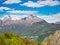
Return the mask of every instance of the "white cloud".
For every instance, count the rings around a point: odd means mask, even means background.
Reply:
[[[48,16],[37,16],[45,20],[50,23],[54,23],[60,21],[60,13],[56,14],[55,14]]]
[[[23,4],[19,4],[22,6],[34,7],[36,7],[45,6],[43,5],[38,6],[40,5],[37,3],[35,3],[31,1],[29,1]]]
[[[33,14],[37,13],[39,11],[24,11],[18,10],[14,10],[12,11],[7,11],[7,13],[14,14],[22,14],[26,15]]]
[[[3,3],[5,4],[10,4],[17,3],[21,2],[21,0],[8,0]]]
[[[6,7],[0,7],[0,11],[7,10],[12,10],[10,8]]]
[[[46,0],[44,1],[40,0],[36,2],[29,1],[25,3],[19,5],[31,7],[42,7],[48,5],[49,6],[60,5],[60,2],[56,0],[55,1],[51,0]]]

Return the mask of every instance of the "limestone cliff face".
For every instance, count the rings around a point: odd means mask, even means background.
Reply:
[[[60,30],[58,30],[53,34],[52,34],[48,37],[47,37],[43,40],[42,45],[60,45]]]

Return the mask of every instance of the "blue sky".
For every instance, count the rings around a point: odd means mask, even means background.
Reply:
[[[60,18],[56,19],[58,15],[59,17],[60,13],[60,0],[0,0],[0,16],[11,15],[17,15],[18,17],[18,15],[22,16],[25,15],[29,15],[34,14],[32,15],[40,16],[44,19],[46,20],[49,22],[53,22],[54,18],[56,20],[54,22],[60,21],[60,20],[57,19],[60,19]],[[49,17],[53,17],[52,18],[51,20],[51,18],[49,19],[47,18]],[[50,20],[52,21],[48,21],[48,20]],[[56,16],[56,17],[55,18],[55,16]]]

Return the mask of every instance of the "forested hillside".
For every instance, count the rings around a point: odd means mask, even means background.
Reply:
[[[5,34],[0,34],[0,45],[40,45],[40,43],[33,41],[29,40],[31,39],[26,38],[22,38],[19,36],[12,33],[3,33]]]

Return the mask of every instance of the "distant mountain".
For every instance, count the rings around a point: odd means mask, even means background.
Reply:
[[[54,24],[60,24],[60,21],[59,21]]]
[[[47,22],[43,19],[40,18],[36,16],[31,15],[23,18],[19,17],[14,17],[10,16],[4,17],[1,19],[0,20],[0,33],[7,32],[12,32],[16,34],[23,36],[21,37],[26,37],[26,36],[32,39],[33,40],[41,41],[40,37],[41,38],[45,38],[45,37],[50,35],[52,33],[50,32],[54,33],[56,30],[60,29],[60,24],[52,24]],[[50,33],[48,33],[49,31]],[[12,21],[12,19],[13,19],[13,20]],[[45,36],[44,37],[44,35],[45,35]]]
[[[45,20],[40,18],[36,16],[30,15],[30,16],[22,18],[22,21],[26,22],[24,23],[27,24],[25,23],[29,24],[40,23],[47,23]]]
[[[27,25],[31,24],[29,25],[36,23],[42,23],[40,24],[44,23],[42,24],[48,23],[46,21],[36,16],[31,15],[23,18],[22,18],[18,16],[14,17],[16,16],[6,16],[2,18],[4,19],[0,21],[1,22],[2,21],[5,25],[8,24],[17,23]]]

